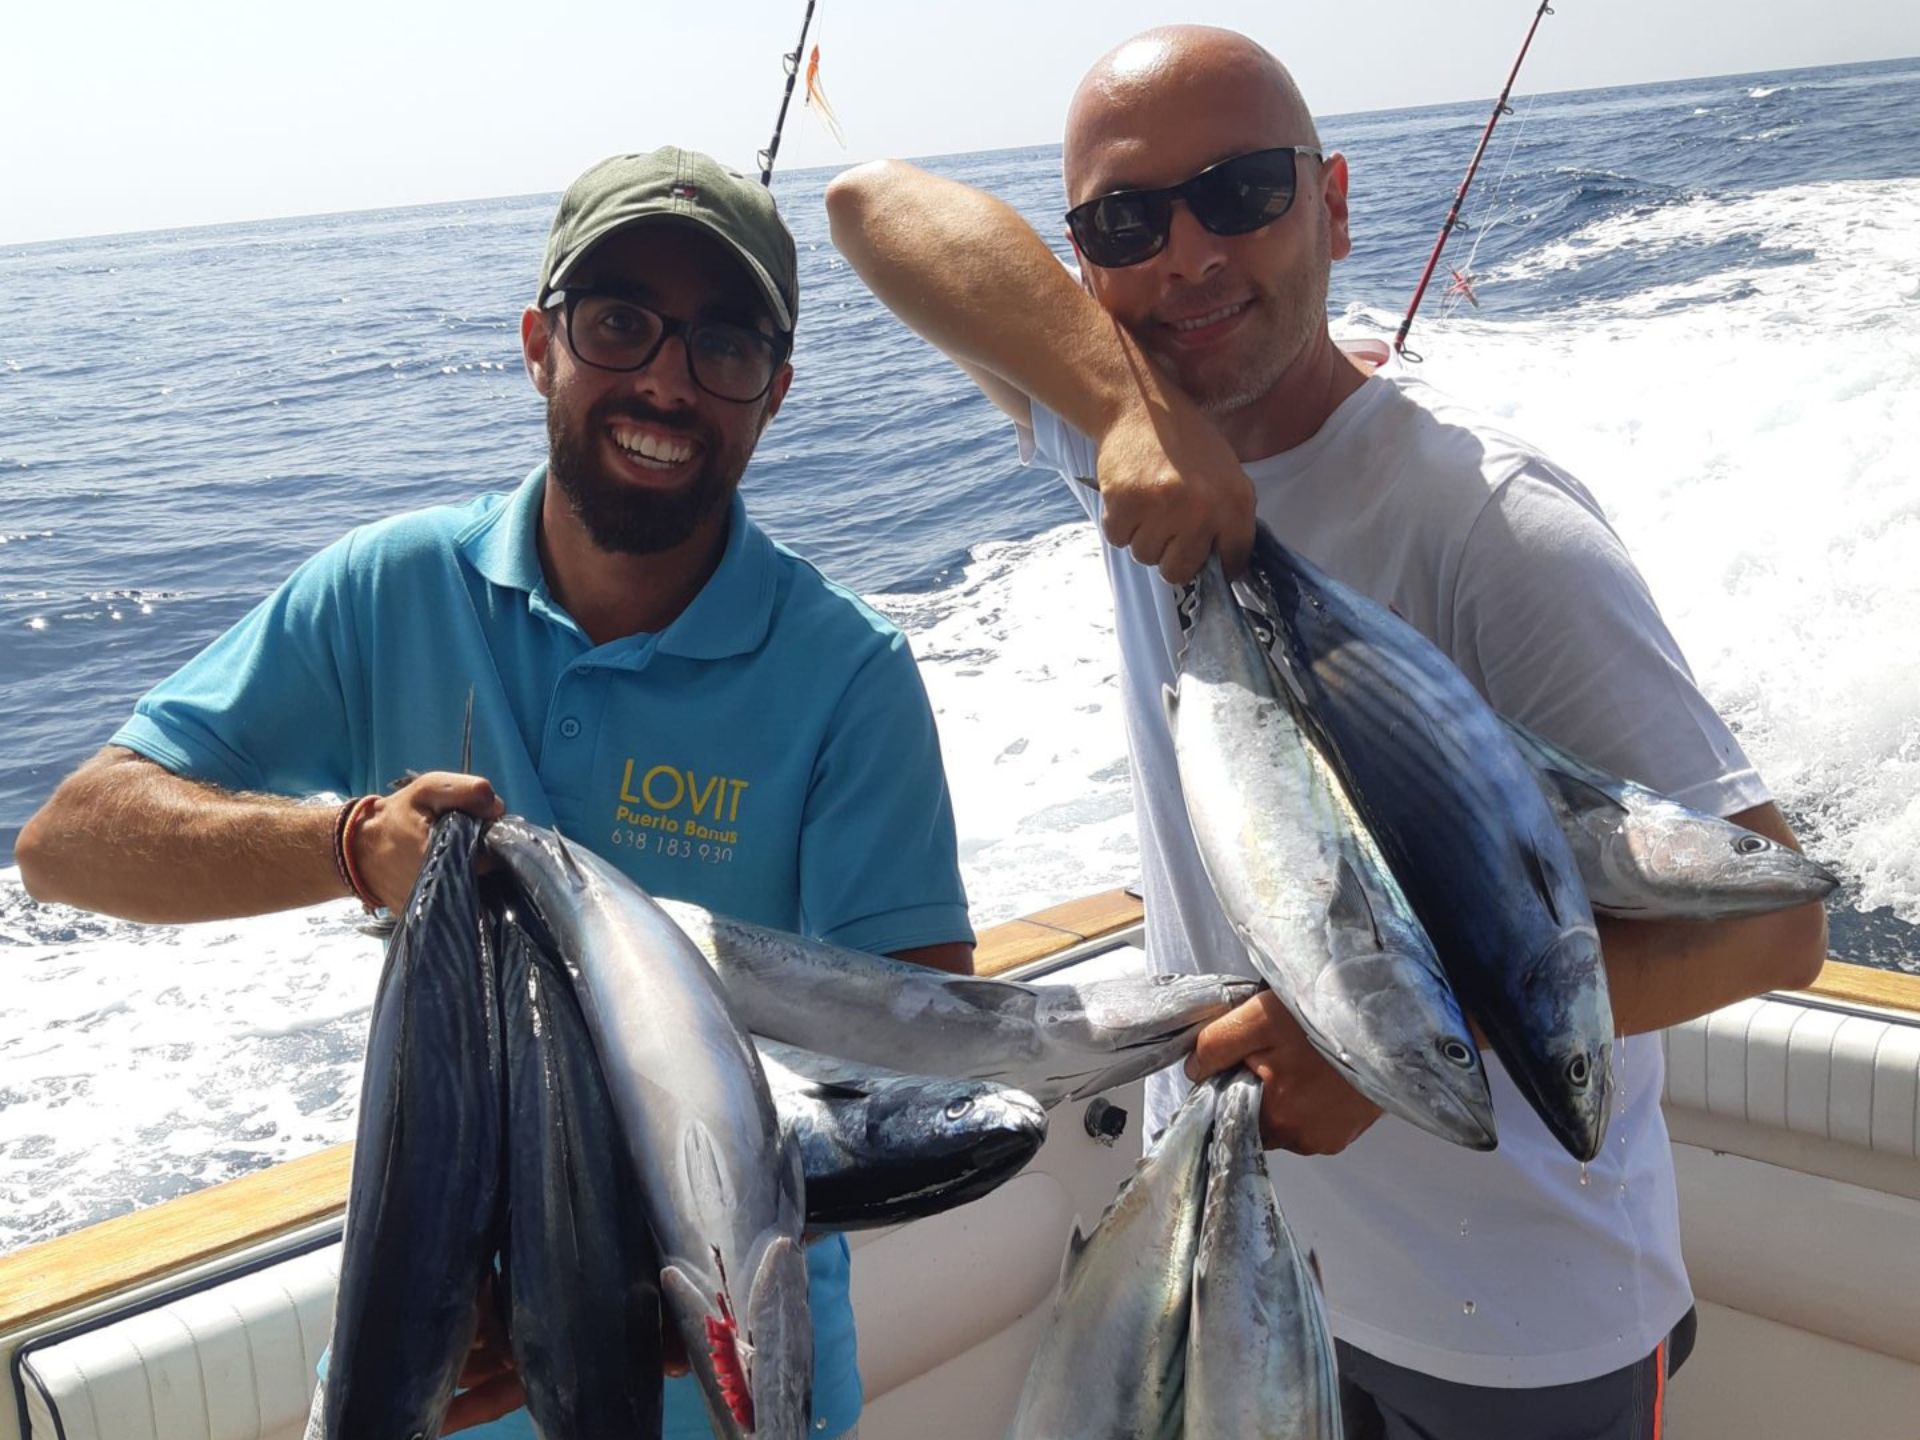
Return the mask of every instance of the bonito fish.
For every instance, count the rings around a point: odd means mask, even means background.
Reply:
[[[1248,584],[1276,624],[1275,658],[1321,751],[1334,766],[1435,946],[1458,997],[1486,1031],[1510,1074],[1550,1131],[1577,1160],[1593,1159],[1604,1138],[1610,1103],[1612,1020],[1597,931],[1571,852],[1529,768],[1500,719],[1456,667],[1428,640],[1384,607],[1326,575],[1257,524]]]
[[[1197,1030],[1258,992],[1258,983],[1235,976],[1125,976],[1079,984],[1024,983],[956,976],[717,915],[695,905],[665,900],[663,907],[715,966],[743,1023],[755,1034],[812,1050],[909,1073],[990,1080],[1029,1094],[1048,1108],[1154,1072],[1189,1053]]]
[[[1825,899],[1839,883],[1832,871],[1796,851],[1736,823],[1689,808],[1643,785],[1608,774],[1510,719],[1507,723],[1521,751],[1534,768],[1546,798],[1567,837],[1591,902],[1597,911],[1623,917],[1709,919],[1762,913]]]
[[[479,822],[460,813],[435,820],[425,860],[386,955],[370,1024],[327,1372],[309,1419],[308,1440],[437,1435],[474,1333],[478,1290],[498,1245],[501,1223],[502,1041],[491,943],[484,943],[472,867]]]
[[[613,866],[550,831],[510,816],[489,828],[486,843],[513,873],[561,951],[593,1040],[659,1247],[663,1304],[678,1329],[720,1434],[797,1440],[808,1431],[812,1353],[806,1262],[800,1245],[804,1221],[803,1182],[798,1150],[780,1128],[760,1063],[707,962],[652,899]]]
[[[1010,1433],[1010,1440],[1174,1440],[1181,1435],[1193,1264],[1204,1189],[1205,1153],[1218,1093],[1214,1085],[1195,1087],[1156,1145],[1123,1184],[1090,1237],[1074,1228],[1047,1328],[1037,1345]]]
[[[806,1177],[807,1219],[811,1228],[844,1230],[892,1225],[938,1213],[983,1196],[1017,1173],[1039,1151],[1048,1130],[1045,1112],[1029,1095],[988,1082],[910,1075],[824,1056],[761,1038],[757,1043],[781,1122],[799,1148]]]
[[[1333,1341],[1325,1320],[1316,1283],[1276,1203],[1260,1143],[1260,1083],[1243,1069],[1222,1084],[1208,1156],[1206,1190],[1193,1273],[1193,1305],[1187,1358],[1185,1440],[1337,1440],[1342,1433]]]
[[[1190,620],[1178,662],[1180,685],[1165,698],[1184,800],[1204,868],[1218,899],[1259,970],[1322,1055],[1375,1104],[1442,1138],[1475,1149],[1493,1149],[1496,1133],[1486,1075],[1466,1022],[1430,942],[1332,771],[1297,722],[1275,666],[1235,598],[1217,558],[1209,558],[1186,604]]]
[[[659,1262],[586,1024],[557,955],[526,927],[536,924],[497,899],[493,905],[507,1058],[507,1172],[510,1195],[504,1267],[513,1353],[532,1419],[542,1435],[569,1440],[644,1440],[662,1433],[662,1389]]]

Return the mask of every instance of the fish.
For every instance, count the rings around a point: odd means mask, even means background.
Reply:
[[[1193,1271],[1193,1293],[1187,1357],[1184,1419],[1186,1440],[1339,1440],[1342,1430],[1334,1346],[1315,1279],[1278,1206],[1260,1140],[1260,1084],[1251,1074],[1242,1069],[1221,1081],[1208,1156],[1206,1185]]]
[[[1510,718],[1508,726],[1568,840],[1590,900],[1597,912],[1627,918],[1710,920],[1758,914],[1826,899],[1840,883],[1837,874],[1791,847],[1728,820],[1695,810],[1647,787],[1609,773],[1578,758]]]
[[[490,1268],[502,1230],[503,1052],[493,950],[482,923],[473,871],[480,822],[456,812],[434,820],[421,869],[385,956],[370,1023],[327,1369],[309,1418],[308,1440],[438,1435],[474,1334],[480,1285]]]
[[[1030,1095],[1048,1108],[1151,1074],[1188,1054],[1199,1029],[1257,993],[1261,984],[1245,977],[1216,975],[1131,975],[1077,984],[1027,983],[953,975],[730,918],[691,904],[663,900],[662,906],[714,966],[745,1025],[757,1036],[905,1073],[990,1080]]]
[[[1046,1329],[1037,1342],[1009,1434],[1011,1440],[1176,1440],[1182,1432],[1193,1265],[1204,1193],[1206,1150],[1217,1099],[1217,1086],[1196,1085],[1155,1144],[1121,1186],[1090,1236],[1074,1225]]]
[[[1441,1138],[1478,1151],[1495,1148],[1497,1132],[1487,1077],[1470,1029],[1432,945],[1336,775],[1294,717],[1295,702],[1213,556],[1181,602],[1187,628],[1178,660],[1178,687],[1164,692],[1183,798],[1201,861],[1219,902],[1261,974],[1318,1050],[1355,1088],[1383,1109]]]
[[[503,1267],[512,1351],[531,1417],[542,1435],[570,1440],[640,1440],[661,1435],[663,1395],[659,1277],[660,1265],[586,1023],[550,940],[529,932],[535,918],[515,912],[516,897],[504,885],[492,887],[488,909],[496,941],[507,1066],[506,1172],[509,1195]]]
[[[708,963],[649,895],[607,861],[520,817],[510,815],[490,825],[486,845],[517,879],[538,918],[557,944],[587,1023],[660,1253],[662,1305],[679,1332],[717,1432],[728,1440],[753,1435],[795,1440],[807,1433],[811,1396],[812,1342],[803,1236],[806,1210],[799,1150],[780,1125],[760,1062]]]
[[[824,1056],[773,1041],[755,1039],[783,1127],[795,1138],[805,1173],[808,1226],[817,1230],[842,1230],[888,1226],[939,1213],[984,1196],[1017,1173],[1039,1151],[1047,1132],[1046,1112],[1030,1096],[992,1083],[911,1075]]]
[[[1319,749],[1335,769],[1432,941],[1463,1006],[1479,1023],[1514,1081],[1550,1133],[1578,1160],[1591,1161],[1604,1141],[1611,1101],[1612,1016],[1597,928],[1568,843],[1504,724],[1474,687],[1434,644],[1384,606],[1340,583],[1279,542],[1258,520],[1246,579],[1251,596],[1273,623],[1275,660]]]

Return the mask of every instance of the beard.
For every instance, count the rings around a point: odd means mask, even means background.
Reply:
[[[596,547],[609,553],[648,555],[670,550],[686,541],[703,522],[728,501],[745,467],[744,456],[736,461],[719,443],[720,437],[675,415],[632,401],[596,407],[581,425],[571,425],[550,396],[546,414],[549,439],[549,474]],[[691,478],[672,491],[644,490],[605,472],[586,437],[602,434],[616,415],[693,434],[700,443],[700,463]]]

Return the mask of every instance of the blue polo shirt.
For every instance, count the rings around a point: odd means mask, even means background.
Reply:
[[[362,526],[308,561],[273,595],[142,700],[113,740],[177,772],[229,788],[295,795],[380,791],[408,770],[457,769],[467,692],[474,691],[472,764],[516,811],[598,851],[653,893],[878,953],[972,938],[957,866],[954,826],[931,709],[903,636],[858,599],[764,536],[734,496],[727,544],[718,569],[683,613],[664,630],[595,645],[549,594],[536,548],[545,466],[514,491]],[[843,1240],[809,1246],[816,1353],[815,1416],[818,1433],[834,1436],[854,1423],[861,1404]],[[704,1437],[710,1432],[692,1381],[670,1382],[666,1436]],[[523,1413],[475,1434],[531,1435]]]

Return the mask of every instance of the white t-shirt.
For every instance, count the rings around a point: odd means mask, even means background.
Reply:
[[[1260,516],[1280,538],[1331,574],[1395,610],[1445,651],[1495,708],[1593,762],[1711,813],[1729,815],[1769,799],[1765,787],[1698,688],[1640,576],[1595,502],[1572,477],[1421,382],[1399,374],[1374,374],[1302,446],[1248,465]],[[1468,1152],[1386,1115],[1337,1157],[1269,1156],[1276,1193],[1300,1244],[1318,1254],[1334,1333],[1372,1355],[1452,1382],[1501,1387],[1549,1386],[1595,1378],[1648,1355],[1692,1303],[1680,1252],[1675,1181],[1660,1102],[1664,1062],[1655,1034],[1615,1042],[1613,1114],[1602,1156],[1583,1168],[1551,1137],[1492,1053],[1486,1056],[1500,1138],[1494,1153]],[[1160,688],[1174,683],[1179,631],[1172,591],[1154,571],[1108,545],[1142,856],[1149,964],[1155,971],[1253,971],[1203,872],[1185,811]],[[1025,457],[1071,477],[1095,474],[1092,442],[1037,404]],[[1177,1066],[1149,1082],[1147,1135],[1158,1134],[1187,1086]],[[1072,485],[1097,522],[1098,496]]]

